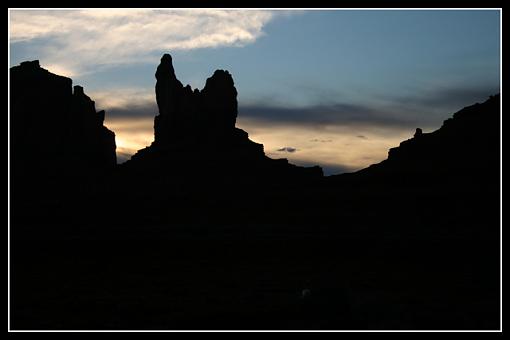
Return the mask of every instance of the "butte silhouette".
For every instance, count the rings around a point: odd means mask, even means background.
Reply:
[[[192,90],[189,85],[185,86],[176,78],[170,54],[164,54],[155,74],[157,81],[155,90],[159,112],[154,121],[154,140],[151,146],[139,151],[125,164],[125,168],[131,168],[135,171],[172,171],[185,170],[179,175],[184,176],[196,171],[203,176],[212,173],[220,176],[221,172],[233,173],[237,176],[263,177],[267,180],[281,178],[322,177],[322,170],[319,166],[306,168],[289,164],[286,159],[272,159],[264,155],[263,145],[250,140],[246,131],[235,127],[238,112],[237,93],[232,77],[228,71],[218,70],[207,80],[204,88]]]

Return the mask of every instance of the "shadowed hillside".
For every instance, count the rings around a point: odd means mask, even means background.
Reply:
[[[155,141],[125,164],[111,167],[111,151],[115,149],[113,135],[102,126],[103,113],[96,114],[92,101],[77,87],[72,95],[70,79],[53,75],[37,67],[26,68],[23,78],[12,76],[28,63],[11,69],[12,154],[19,154],[24,163],[13,158],[11,229],[11,319],[13,329],[497,329],[499,325],[499,295],[500,95],[456,112],[438,131],[417,134],[389,152],[388,159],[355,173],[324,177],[319,167],[303,168],[265,157],[262,145],[250,141],[246,132],[235,127],[237,115],[237,95],[232,76],[226,71],[216,71],[202,90],[193,90],[176,79],[170,55],[164,55],[156,72],[156,98],[160,112],[155,119]],[[87,176],[39,176],[40,170],[33,170],[31,185],[26,185],[27,173],[15,164],[30,168],[32,163],[51,168],[56,164],[75,164],[72,159],[80,155],[40,135],[24,136],[21,127],[36,125],[38,118],[46,131],[82,131],[80,135],[55,134],[63,141],[78,140],[71,150],[85,150],[79,172]],[[60,81],[44,80],[44,94],[39,100],[37,117],[31,117],[23,106],[33,102],[33,78],[42,71],[48,79],[64,79]],[[55,150],[59,153],[42,152],[31,158],[31,146],[37,136],[41,150]],[[90,164],[104,164],[100,170]]]

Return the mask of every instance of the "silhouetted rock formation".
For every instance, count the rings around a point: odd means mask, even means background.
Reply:
[[[465,176],[484,175],[488,169],[487,164],[499,164],[499,135],[498,131],[500,110],[500,98],[499,94],[489,98],[486,102],[467,107],[455,113],[452,118],[446,119],[440,129],[430,133],[423,133],[419,127],[413,138],[400,143],[399,147],[389,149],[388,159],[357,172],[361,175],[365,174],[370,175],[385,174],[397,177],[404,173],[407,179],[414,174],[420,174],[426,178],[436,177],[450,180],[450,177],[464,178]]]
[[[235,134],[235,123],[237,115],[237,94],[232,77],[227,71],[217,70],[212,77],[208,78],[205,87],[201,92],[196,88],[193,92],[189,85],[183,87],[182,83],[176,78],[170,54],[165,54],[162,58],[155,75],[157,80],[156,87],[156,98],[160,114],[156,117],[154,126],[155,134],[155,144],[165,146],[182,142],[188,143],[214,143],[220,141],[228,142],[229,137]]]
[[[200,92],[197,88],[193,91],[189,85],[185,86],[176,78],[170,54],[164,54],[155,74],[157,80],[155,90],[159,113],[154,120],[154,141],[151,146],[137,152],[123,167],[137,170],[160,169],[172,168],[175,172],[177,164],[184,172],[197,171],[203,174],[231,169],[236,175],[279,176],[291,177],[295,176],[322,177],[321,167],[304,168],[289,164],[286,159],[273,160],[265,156],[262,144],[251,141],[245,131],[235,127],[238,112],[237,93],[232,77],[228,71],[218,70],[207,80],[204,88]]]
[[[375,224],[388,225],[393,233],[423,235],[429,233],[433,235],[482,235],[488,239],[497,239],[499,210],[498,201],[500,189],[500,94],[490,97],[487,101],[467,107],[455,113],[452,118],[446,119],[438,130],[428,133],[416,133],[413,138],[404,141],[397,147],[390,149],[386,160],[353,173],[331,176],[326,179],[329,187],[355,194],[364,202],[359,213],[369,207],[374,220],[370,220],[366,225],[371,226]],[[332,202],[339,199],[336,192],[331,192]],[[478,229],[486,225],[493,226],[482,231]]]
[[[39,60],[24,62],[10,69],[10,105],[12,121],[12,143],[15,160],[19,162],[20,171],[40,166],[48,171],[78,169],[111,169],[116,166],[115,135],[103,125],[105,111],[96,112],[94,102],[84,93],[82,86],[75,86],[73,91],[71,79],[53,74],[40,67]]]

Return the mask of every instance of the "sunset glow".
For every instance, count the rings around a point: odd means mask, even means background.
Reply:
[[[321,165],[327,174],[357,170],[385,159],[390,148],[411,137],[417,127],[430,132],[440,127],[443,120],[467,103],[482,101],[499,91],[499,11],[352,11],[330,10],[313,11],[227,10],[113,10],[10,10],[10,65],[15,65],[22,61],[39,59],[42,67],[54,73],[72,78],[74,84],[83,86],[86,94],[96,103],[96,110],[106,110],[105,123],[116,135],[118,161],[123,162],[153,141],[153,121],[158,112],[155,100],[155,71],[162,53],[172,53],[177,79],[201,90],[215,69],[230,70],[237,90],[239,107],[237,126],[247,131],[251,139],[264,145],[266,154],[273,158],[286,158],[299,165]]]

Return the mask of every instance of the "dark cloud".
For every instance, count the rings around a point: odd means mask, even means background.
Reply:
[[[285,124],[306,125],[312,127],[319,127],[335,125],[371,125],[401,127],[415,127],[419,117],[399,117],[392,113],[362,105],[346,104],[333,104],[331,105],[324,105],[294,108],[272,107],[261,105],[241,106],[239,110],[239,117],[267,122],[271,124]]]
[[[138,103],[128,107],[124,108],[113,108],[109,109],[106,107],[97,109],[104,109],[106,112],[106,116],[113,119],[122,118],[133,118],[131,119],[140,118],[154,117],[159,113],[158,108],[155,102],[154,103],[150,102],[143,103]]]
[[[395,97],[394,101],[398,103],[405,103],[411,106],[427,108],[432,111],[444,109],[445,110],[452,109],[456,111],[473,104],[486,101],[490,96],[500,92],[500,88],[488,85],[486,86],[461,86],[454,88],[451,87],[438,89],[432,89],[418,95],[410,96],[405,96]]]
[[[117,133],[117,132],[121,132],[125,134],[127,133],[138,134],[142,133],[148,135],[153,135],[153,120],[151,119],[133,118],[135,119],[120,120],[112,119],[107,117],[105,121],[105,125],[110,129]]]
[[[415,129],[416,127],[427,128],[439,128],[443,120],[447,119],[455,112],[476,102],[483,102],[491,95],[499,92],[498,88],[472,86],[428,91],[415,96],[396,96],[384,100],[384,104],[375,105],[371,99],[367,97],[367,103],[358,104],[354,103],[340,103],[313,105],[302,107],[286,107],[269,103],[245,105],[240,101],[238,117],[240,121],[256,121],[261,124],[278,125],[300,125],[315,128],[338,125],[347,126],[362,126]],[[158,109],[155,101],[134,104],[125,108],[115,108],[109,109],[105,107],[107,119],[134,118],[152,118],[158,114]],[[327,142],[330,140],[320,139],[314,139],[310,142]]]
[[[329,125],[360,125],[360,124],[416,127],[416,119],[408,119],[405,117],[396,117],[393,113],[363,105],[347,104],[342,103],[327,105],[320,105],[294,108],[290,107],[273,106],[262,104],[243,105],[240,103],[238,119],[252,119],[273,124],[295,124],[313,126],[317,127]],[[135,103],[130,106],[122,108],[115,107],[110,109],[107,106],[98,108],[106,110],[106,115],[107,119],[114,119],[129,118],[129,119],[153,117],[158,114],[158,108],[155,102],[145,102],[141,103]],[[326,142],[326,140],[322,140],[319,142]]]
[[[334,103],[291,108],[277,105],[263,104],[240,105],[238,117],[268,122],[272,124],[285,124],[306,125],[312,127],[319,127],[335,125],[352,126],[374,126],[400,128],[414,128],[418,127],[431,128],[439,128],[443,121],[462,108],[488,99],[490,95],[498,93],[500,89],[487,86],[472,86],[425,91],[416,96],[395,96],[384,100],[382,104],[378,104],[369,97],[366,103]]]
[[[277,151],[282,152],[286,152],[293,153],[297,151],[297,149],[293,147],[282,147],[284,148],[277,149]]]
[[[334,104],[329,106],[325,105],[296,108],[274,107],[262,105],[239,106],[238,122],[257,122],[258,127],[269,126],[278,126],[287,127],[291,125],[299,125],[314,128],[320,128],[337,125],[350,126],[376,126],[414,129],[419,126],[424,127],[419,121],[420,117],[416,116],[401,117],[393,113],[374,109],[367,106],[348,104]],[[157,104],[148,102],[124,108],[97,108],[106,110],[106,121],[122,120],[127,119],[132,121],[138,119],[142,120],[153,119],[158,113]],[[317,138],[309,141],[319,143],[325,143],[332,142],[332,139],[321,139]],[[131,129],[136,130],[135,125]]]

